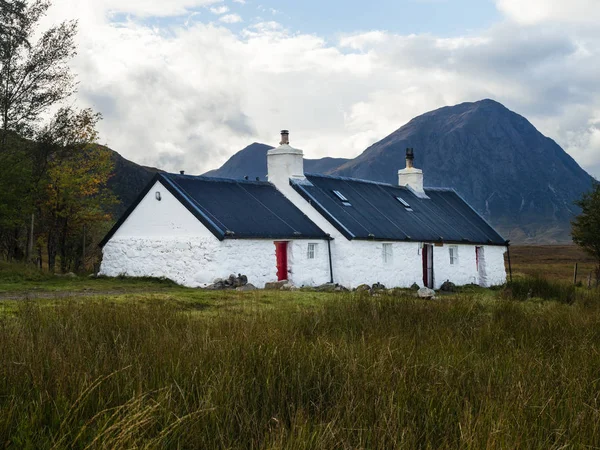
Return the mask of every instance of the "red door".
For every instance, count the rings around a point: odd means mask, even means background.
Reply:
[[[288,280],[288,269],[287,265],[288,259],[287,251],[288,243],[286,242],[275,242],[276,250],[277,271],[278,281]]]

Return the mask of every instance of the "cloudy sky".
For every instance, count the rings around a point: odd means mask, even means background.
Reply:
[[[491,97],[526,117],[546,135],[558,141],[588,172],[600,178],[600,26],[600,0],[302,0],[56,0],[47,22],[76,18],[80,21],[79,54],[72,64],[80,83],[76,101],[82,106],[90,106],[105,116],[100,128],[101,141],[133,161],[174,171],[182,169],[197,174],[222,165],[233,153],[255,141],[276,145],[280,128],[290,128],[292,143],[303,149],[308,157],[333,156],[352,158],[420,113],[448,105]]]

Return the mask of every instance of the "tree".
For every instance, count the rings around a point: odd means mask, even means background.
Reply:
[[[591,191],[584,193],[581,199],[574,203],[580,207],[582,211],[572,222],[572,229],[571,233],[573,241],[596,260],[596,281],[600,280],[600,183],[595,181]]]
[[[77,53],[74,41],[78,24],[74,21],[65,21],[41,33],[38,29],[40,19],[45,15],[51,4],[50,0],[0,0],[0,256],[4,255],[11,259],[23,259],[27,233],[31,219],[31,214],[35,212],[39,183],[45,176],[44,170],[48,168],[49,155],[36,152],[45,146],[36,145],[24,138],[38,140],[37,132],[40,124],[50,108],[58,105],[74,93],[76,84],[67,63]]]
[[[43,202],[40,206],[40,212],[43,218],[43,226],[47,247],[49,270],[54,271],[57,256],[60,256],[60,268],[63,273],[69,268],[73,269],[76,264],[71,264],[79,255],[79,239],[73,239],[84,226],[90,229],[96,225],[110,220],[109,207],[116,202],[116,198],[106,187],[113,170],[111,152],[96,145],[97,135],[95,127],[101,116],[88,109],[76,112],[69,108],[62,108],[40,135],[39,146],[39,153],[49,155],[41,184],[43,188]]]
[[[3,131],[0,143],[0,153],[6,151],[7,131],[14,131],[23,136],[32,136],[36,124],[49,107],[54,106],[74,93],[75,81],[68,65],[69,60],[77,53],[74,41],[77,30],[77,21],[66,21],[45,31],[36,42],[32,43],[40,19],[44,16],[51,4],[49,0],[35,0],[29,3],[19,0],[0,0],[0,122]]]

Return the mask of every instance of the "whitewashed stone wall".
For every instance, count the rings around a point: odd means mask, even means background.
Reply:
[[[507,251],[506,247],[500,246],[483,246],[484,254],[486,277],[480,284],[485,287],[496,286],[504,284],[507,279],[504,255]]]
[[[378,282],[383,284],[387,287],[409,287],[414,283],[422,284],[422,266],[418,243],[392,243],[392,260],[384,263],[383,252],[383,242],[351,241],[341,238],[333,242],[335,247],[334,256],[334,277],[336,282],[350,288],[354,288],[362,284],[367,284],[371,285]]]
[[[295,286],[315,286],[330,282],[330,276],[329,255],[326,241],[310,240],[299,240],[295,241],[291,241],[288,246],[288,255],[289,279]],[[315,259],[308,259],[308,243],[317,244],[316,249]]]
[[[481,262],[483,265],[483,272],[487,275],[483,278],[481,278],[477,268],[476,246],[472,245],[456,245],[458,252],[458,258],[454,265],[450,265],[450,244],[439,247],[433,247],[434,269],[434,283],[436,288],[439,288],[447,279],[457,285],[474,284],[479,284],[486,287],[503,284],[506,280],[506,274],[504,260],[504,254],[507,248],[500,246],[483,246],[483,257]]]
[[[274,242],[269,240],[232,240],[218,241],[214,236],[210,238],[197,237],[189,238],[112,238],[103,249],[103,260],[100,273],[107,276],[164,277],[171,279],[179,284],[190,287],[200,287],[211,283],[217,278],[225,278],[231,274],[245,274],[250,282],[258,287],[264,287],[265,283],[277,280],[276,254]],[[320,241],[294,241],[289,244],[288,261],[291,281],[297,285],[319,285],[329,281],[329,267],[326,242]],[[308,242],[318,243],[316,258],[309,260],[307,256]]]

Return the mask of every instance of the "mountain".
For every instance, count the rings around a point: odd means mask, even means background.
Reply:
[[[507,238],[514,242],[556,243],[569,242],[570,220],[579,210],[572,203],[591,187],[593,178],[588,174],[553,140],[544,136],[525,118],[511,111],[499,103],[490,99],[446,107],[421,115],[380,141],[372,145],[356,158],[351,160],[328,158],[317,160],[305,160],[305,171],[352,177],[397,184],[397,171],[405,166],[405,149],[412,146],[415,150],[415,166],[424,170],[425,187],[452,187]],[[232,178],[257,177],[264,179],[266,172],[266,152],[272,147],[255,143],[235,155],[219,169],[212,171],[206,175]]]
[[[111,152],[111,156],[114,164],[114,170],[113,175],[108,182],[108,186],[119,199],[119,203],[115,208],[114,215],[118,217],[125,212],[156,173],[162,171],[156,168],[139,165],[128,160],[123,157],[118,153],[106,147],[101,147]]]
[[[241,179],[247,176],[251,179],[259,178],[265,181],[267,172],[267,161],[266,157],[267,151],[274,147],[259,143],[253,143],[231,157],[223,166],[218,169],[207,172],[203,175],[209,176],[225,178]],[[328,157],[320,159],[304,159],[305,172],[310,173],[327,173],[336,168],[350,161],[350,160],[342,158],[331,158]]]
[[[572,202],[592,187],[592,178],[553,140],[544,136],[526,119],[493,100],[483,100],[478,102],[446,107],[421,115],[363,152],[360,156],[333,170],[331,174],[393,183],[397,182],[397,170],[405,167],[405,149],[412,146],[415,150],[415,166],[423,169],[425,186],[452,187],[457,191],[507,238],[517,242],[569,242],[570,219],[578,211]]]

